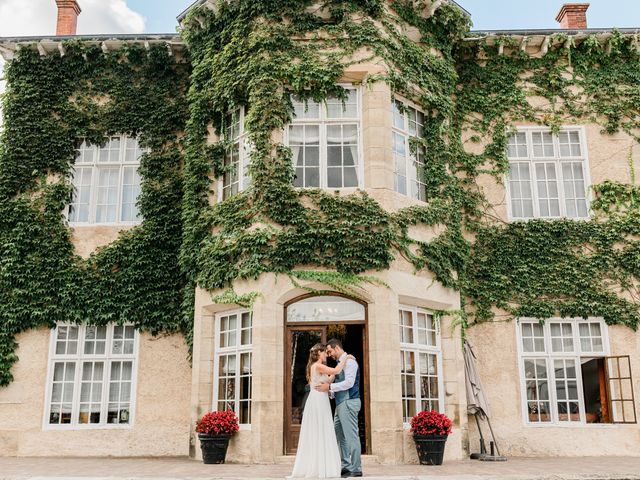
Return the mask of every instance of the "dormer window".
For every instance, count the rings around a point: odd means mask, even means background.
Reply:
[[[346,100],[333,96],[328,98],[324,104],[310,100],[306,101],[293,97],[294,117],[286,132],[286,140],[293,153],[293,162],[296,176],[293,185],[303,188],[324,188],[337,189],[351,187],[362,187],[362,170],[360,130],[361,126],[360,91],[353,86],[346,89]]]

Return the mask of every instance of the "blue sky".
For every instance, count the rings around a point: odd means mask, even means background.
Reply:
[[[471,12],[474,25],[474,29],[538,29],[559,28],[555,18],[561,7],[567,1],[559,0],[458,0],[458,3]],[[617,27],[621,28],[636,27],[640,28],[640,0],[587,0],[583,3],[591,3],[587,13],[588,27],[593,28],[606,28]]]
[[[472,13],[475,29],[519,29],[558,28],[554,18],[565,0],[457,0],[461,5]],[[640,27],[640,0],[590,0],[591,5],[587,15],[589,27],[597,28],[624,27]],[[170,33],[175,31],[176,17],[182,10],[192,3],[192,0],[128,0],[128,4],[131,9],[141,13],[146,19],[146,31],[150,33]]]

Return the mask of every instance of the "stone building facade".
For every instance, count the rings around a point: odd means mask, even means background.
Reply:
[[[300,367],[306,363],[306,347],[337,335],[357,357],[361,367],[364,397],[360,438],[369,461],[393,464],[417,462],[407,420],[421,409],[436,409],[453,419],[454,428],[447,444],[446,459],[462,459],[477,448],[478,432],[472,417],[468,417],[461,333],[453,317],[438,312],[461,309],[460,293],[444,287],[430,272],[419,272],[405,259],[397,258],[387,272],[373,272],[383,283],[362,287],[356,299],[335,291],[309,295],[310,289],[325,290],[323,284],[301,280],[297,286],[284,276],[263,273],[258,279],[238,281],[233,286],[238,295],[261,292],[251,307],[216,303],[211,299],[221,291],[196,290],[192,363],[183,338],[177,334],[153,336],[114,326],[99,328],[59,325],[55,330],[41,329],[20,334],[13,384],[0,389],[0,454],[22,456],[200,456],[194,424],[205,411],[232,407],[240,416],[241,430],[231,442],[229,461],[249,463],[287,462],[295,449],[304,393]],[[489,322],[472,328],[466,333],[474,348],[491,407],[493,427],[503,453],[511,456],[636,455],[640,431],[635,419],[635,405],[621,404],[622,415],[629,423],[594,422],[597,406],[586,396],[601,387],[599,373],[608,357],[629,356],[630,373],[640,372],[640,336],[626,327],[605,325],[600,319],[554,319],[544,325],[526,320]],[[399,174],[395,159],[421,121],[420,107],[398,96],[383,82],[360,86],[361,79],[381,73],[380,65],[363,60],[346,69],[342,85],[350,91],[344,113],[335,117],[324,104],[313,105],[282,134],[281,140],[311,156],[317,143],[318,171],[305,171],[328,189],[332,182],[322,141],[333,126],[353,127],[353,136],[345,140],[354,161],[353,171],[343,172],[344,195],[362,189],[389,212],[422,203],[420,181]],[[597,125],[568,123],[559,133],[522,122],[510,144],[514,164],[528,172],[535,168],[531,150],[549,144],[548,162],[574,184],[572,211],[565,201],[558,216],[586,218],[590,186],[608,180],[630,183],[628,157],[639,170],[640,146],[627,134],[605,135]],[[139,191],[139,180],[133,175],[120,185],[118,218],[105,223],[100,204],[73,205],[69,212],[76,252],[87,258],[97,247],[108,244],[137,221],[135,210],[126,210],[126,195]],[[538,199],[514,195],[519,178],[499,184],[487,176],[479,181],[498,218],[507,221],[540,216]],[[87,146],[83,159],[108,151],[124,179],[140,154],[132,139],[117,137],[99,151]],[[532,55],[541,55],[551,33],[509,32]],[[111,39],[109,49],[130,42],[164,42],[179,56],[183,44],[179,36],[151,36],[134,39]],[[551,372],[576,397],[528,397],[531,386],[549,390]],[[33,40],[0,39],[0,50],[9,59],[18,46]],[[411,237],[426,242],[438,234],[437,228],[415,227]],[[562,26],[579,41],[584,26],[562,16]],[[61,39],[53,36],[38,43],[47,55],[56,52]],[[494,42],[499,33],[471,34],[469,41]],[[75,34],[75,23],[63,15],[67,29],[59,35]],[[93,404],[102,406],[101,420],[92,425]],[[639,377],[634,377],[630,393],[640,392]],[[567,6],[564,10],[582,21],[578,9]],[[60,1],[66,13],[79,11]],[[222,192],[234,186],[220,179]],[[556,342],[574,347],[555,351]],[[97,44],[107,40],[93,37],[84,39]],[[236,116],[242,133],[243,111]],[[618,419],[618,411],[609,413],[608,420]],[[356,180],[347,186],[347,175]],[[111,366],[109,377],[102,369]]]

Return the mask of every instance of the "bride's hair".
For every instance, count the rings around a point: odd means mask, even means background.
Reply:
[[[306,373],[307,381],[311,384],[311,367],[319,358],[320,353],[326,351],[326,345],[320,343],[316,343],[310,350],[309,357],[306,369]]]

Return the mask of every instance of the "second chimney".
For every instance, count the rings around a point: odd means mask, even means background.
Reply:
[[[72,36],[76,34],[78,16],[81,12],[81,9],[76,0],[56,0],[58,10],[57,15],[57,20],[56,35],[61,36]]]
[[[587,29],[587,22],[586,13],[590,3],[567,3],[562,6],[555,20],[560,23],[562,29],[577,30]]]

